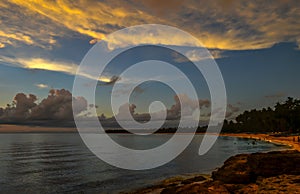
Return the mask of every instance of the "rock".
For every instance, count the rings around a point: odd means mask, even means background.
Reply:
[[[251,169],[251,173],[253,173],[253,176],[258,177],[258,176],[267,177],[275,176],[284,174],[293,175],[300,175],[300,152],[296,151],[277,151],[275,152],[270,152],[267,154],[261,153],[257,153],[249,155],[248,160],[249,165]]]
[[[300,176],[298,175],[280,175],[274,177],[264,178],[254,184],[254,183],[247,185],[242,188],[235,191],[234,193],[240,194],[249,193],[271,194],[286,193],[294,193],[292,194],[300,193],[300,184],[298,183]]]
[[[196,176],[192,178],[191,178],[181,181],[181,184],[188,184],[196,182],[200,182],[206,180],[206,178],[202,176]]]
[[[223,166],[216,171],[213,172],[212,175],[213,180],[219,180],[225,183],[229,183],[240,184],[248,183],[252,181],[253,177],[251,177],[251,170],[247,162],[248,162],[248,154],[241,154],[234,156],[225,161]]]
[[[215,181],[209,181],[205,183],[196,183],[179,186],[171,188],[167,188],[162,191],[161,194],[188,194],[186,193],[193,194],[213,194],[217,193],[222,194],[230,194],[230,193],[224,185],[219,182]]]
[[[259,176],[264,177],[270,177],[284,174],[291,175],[300,175],[300,152],[296,151],[275,151],[277,152],[262,153],[246,154],[242,154],[234,156],[225,161],[224,165],[216,171],[213,172],[212,175],[213,180],[217,180],[221,181],[225,183],[234,184],[243,184],[254,183]]]
[[[154,194],[152,193],[171,194],[184,194],[188,193],[201,194],[212,194],[216,193],[227,194],[231,193],[238,194],[254,193],[263,194],[292,193],[300,193],[300,152],[296,151],[275,151],[277,152],[246,154],[241,154],[231,157],[225,161],[223,166],[214,172],[212,174],[212,180],[201,176],[185,177],[179,177],[163,181],[162,184],[149,188],[135,192],[135,193]]]

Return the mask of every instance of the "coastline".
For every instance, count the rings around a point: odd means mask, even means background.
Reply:
[[[221,136],[236,137],[240,138],[244,138],[263,141],[269,142],[274,144],[283,145],[289,146],[291,150],[292,149],[295,150],[300,151],[300,142],[298,142],[298,136],[294,135],[286,136],[276,136],[276,137],[269,134],[264,134],[260,133],[256,134],[250,133],[222,133],[217,135]],[[4,124],[0,124],[0,134],[11,133],[77,133],[77,129],[73,127],[56,127],[40,126],[18,125]],[[155,133],[158,134],[174,134],[172,133]],[[195,133],[197,134],[201,134],[203,135],[207,133]],[[218,134],[211,133],[211,135],[216,135]],[[124,133],[119,133],[122,134]]]
[[[222,133],[217,135],[221,136],[236,137],[240,138],[244,138],[263,141],[269,142],[274,144],[283,145],[289,146],[291,150],[292,149],[295,150],[300,151],[300,142],[298,142],[298,136],[294,135],[286,136],[276,136],[276,137],[269,134],[264,134],[260,133],[256,134],[248,133]],[[77,129],[73,127],[56,127],[40,126],[18,125],[4,124],[0,124],[0,134],[11,133],[77,133]],[[155,133],[158,134],[174,134],[172,133]],[[199,133],[195,133],[198,134],[207,134],[206,133]],[[218,134],[211,133],[211,135],[216,135]]]
[[[300,151],[300,142],[297,141],[298,136],[293,135],[287,136],[280,136],[276,137],[268,134],[259,134],[241,133],[223,133],[225,134],[220,134],[220,136],[236,137],[240,138],[244,138],[258,140],[272,143],[274,144],[285,145],[290,147],[290,149]]]
[[[238,154],[227,159],[222,166],[213,171],[211,175],[195,174],[194,176],[186,178],[186,175],[179,175],[163,180],[155,185],[129,192],[121,192],[124,193],[137,194],[144,193],[142,194],[159,193],[197,193],[201,191],[201,193],[251,193],[257,193],[264,190],[268,193],[277,193],[277,191],[294,192],[292,189],[286,189],[286,187],[281,185],[280,183],[288,184],[297,190],[300,188],[296,183],[300,176],[298,175],[287,175],[284,173],[277,173],[280,175],[267,177],[259,179],[254,182],[236,183],[234,182],[227,184],[215,178],[215,173],[221,169],[228,168],[228,161],[234,159],[229,170],[224,174],[221,173],[218,178],[225,181],[232,171],[235,171],[235,165],[240,169],[239,165],[244,163],[245,159],[239,159],[240,156],[253,156],[250,154]],[[218,136],[224,136],[258,140],[280,145],[285,145],[289,147],[286,151],[281,151],[285,154],[284,157],[289,155],[285,152],[293,151],[300,151],[300,142],[297,141],[298,136],[281,136],[277,137],[267,134],[234,133],[223,133]],[[246,177],[238,177],[246,172],[238,172],[232,176],[239,180]],[[270,158],[271,162],[273,160],[272,155],[275,152],[270,152],[266,153],[263,153],[266,158]],[[275,165],[272,162],[266,166]],[[247,164],[245,168],[249,168],[249,164]],[[251,178],[247,174],[246,179]],[[291,162],[295,162],[294,158]],[[216,135],[215,133],[210,135]]]

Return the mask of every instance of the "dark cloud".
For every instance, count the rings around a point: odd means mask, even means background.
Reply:
[[[49,120],[73,120],[73,107],[75,115],[77,115],[83,111],[87,110],[88,105],[86,100],[82,97],[72,97],[72,94],[68,91],[64,89],[59,90],[51,89],[47,98],[43,99],[39,104],[36,104],[37,98],[34,94],[25,95],[24,93],[18,93],[14,98],[12,105],[8,105],[5,109],[1,108],[0,112],[0,116],[1,120],[12,121],[26,121]],[[72,99],[74,104],[72,109]]]
[[[226,113],[226,118],[232,117],[233,115],[239,111],[240,111],[240,107],[232,105],[233,104],[228,104],[227,108],[228,106]]]
[[[177,95],[174,97],[175,103],[168,111],[167,118],[170,120],[176,119],[180,118],[181,113],[184,116],[191,116],[193,113],[197,108],[198,107],[202,108],[205,107],[209,107],[210,103],[211,102],[207,99],[205,99],[195,100],[190,98],[185,94],[180,94],[182,95]],[[182,101],[181,103],[185,105],[185,106],[181,108],[181,106],[179,98],[183,100]]]
[[[98,84],[100,85],[113,85],[118,81],[122,79],[118,76],[112,76],[109,81],[105,82],[102,82]]]
[[[202,99],[198,100],[196,99],[192,99],[187,95],[185,94],[175,95],[174,98],[175,104],[170,107],[170,108],[166,110],[167,112],[166,119],[169,120],[177,120],[181,118],[181,116],[185,117],[192,116],[195,110],[196,111],[198,107],[202,108],[206,107],[207,109],[210,105],[210,101],[207,99]],[[127,103],[121,106],[120,106],[118,114],[117,113],[116,118],[119,120],[128,120],[132,117],[137,121],[150,121],[151,117],[149,113],[136,113],[135,111],[137,106],[135,104],[131,104]],[[164,115],[162,111],[158,112],[151,113],[154,118],[151,119],[157,120],[159,120],[163,119],[163,115]],[[113,117],[111,118],[107,118],[107,120],[116,119]],[[182,104],[186,105],[182,108],[181,109],[181,105]],[[103,114],[102,119],[106,118]],[[181,103],[180,102],[179,98],[180,100],[181,98]],[[130,113],[131,115],[127,114]]]
[[[1,108],[0,115],[1,120],[15,120],[13,121],[25,120],[29,118],[31,113],[32,108],[36,106],[35,100],[36,102],[37,98],[36,96],[31,94],[29,95],[28,96],[23,93],[18,93],[14,98],[13,103],[10,105],[9,103],[5,109]]]
[[[36,102],[37,98],[35,95],[31,94],[28,95],[28,96],[23,93],[19,93],[15,96],[14,101],[16,103],[16,107],[14,113],[14,117],[17,119],[21,119],[30,117],[30,110],[34,107],[36,106],[35,100]]]
[[[71,120],[73,117],[72,100],[74,100],[74,111],[75,115],[76,115],[85,110],[87,110],[87,105],[88,107],[87,101],[82,97],[73,98],[71,93],[65,89],[57,90],[51,89],[48,96],[45,100],[44,98],[41,103],[32,109],[32,111],[31,115],[32,119],[43,120]]]

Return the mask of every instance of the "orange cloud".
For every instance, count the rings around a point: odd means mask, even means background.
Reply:
[[[20,33],[7,33],[3,31],[0,30],[0,37],[5,37],[9,39],[12,39],[20,41],[30,45],[33,44],[33,41],[30,36]]]
[[[1,57],[0,60],[1,62],[8,63],[14,65],[16,65],[23,68],[32,69],[46,70],[59,72],[63,72],[69,74],[75,74],[77,70],[77,66],[76,64],[58,61],[54,61],[40,58],[15,58]]]
[[[9,44],[14,45],[19,42],[31,45],[39,46],[45,48],[50,48],[58,42],[52,37],[71,37],[73,32],[88,36],[92,39],[91,43],[95,43],[95,40],[100,40],[105,39],[108,34],[116,30],[126,27],[142,24],[156,23],[169,25],[180,28],[196,36],[206,47],[215,49],[232,50],[257,49],[269,47],[278,42],[291,41],[300,42],[300,1],[283,1],[276,0],[271,3],[265,1],[257,2],[249,1],[245,2],[232,0],[212,1],[207,1],[201,2],[189,0],[182,1],[172,0],[163,1],[153,0],[131,1],[118,1],[114,0],[106,1],[89,1],[79,0],[75,2],[70,0],[58,0],[54,1],[40,0],[11,0],[7,3],[0,3],[0,10],[3,15],[7,16],[0,24],[0,43],[7,45]],[[173,33],[166,39],[174,39]],[[166,12],[166,14],[160,14],[160,12]],[[172,44],[181,43],[178,41]],[[131,41],[136,44],[136,40]],[[151,40],[153,42],[159,41]]]
[[[0,42],[0,48],[4,48],[6,45]]]

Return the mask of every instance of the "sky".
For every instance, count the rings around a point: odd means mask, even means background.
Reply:
[[[145,24],[161,24],[176,27],[189,33],[201,41],[204,46],[210,51],[220,69],[226,86],[228,105],[228,118],[233,116],[244,110],[272,106],[278,101],[284,101],[288,95],[299,99],[300,95],[300,2],[296,0],[254,1],[243,1],[227,0],[209,1],[187,0],[142,0],[138,1],[132,0],[119,1],[115,0],[81,0],[77,1],[65,0],[48,1],[44,0],[12,0],[4,1],[0,0],[0,107],[5,108],[7,103],[11,103],[17,93],[34,94],[37,98],[37,103],[41,103],[48,95],[50,89],[64,89],[72,92],[74,76],[79,65],[86,53],[99,41],[110,41],[106,38],[111,33],[131,26]],[[147,82],[139,86],[131,97],[129,102],[136,105],[135,112],[142,113],[147,112],[149,105],[153,99],[165,101],[167,108],[171,111],[172,105],[176,104],[175,94],[163,84]],[[135,57],[121,61],[116,61],[108,71],[108,77],[97,86],[96,104],[98,113],[112,116],[108,101],[113,85],[112,76],[124,68],[124,64],[133,62]],[[209,99],[209,93],[203,79],[199,77],[187,63],[177,61],[181,69],[194,80],[200,100],[204,101]],[[175,40],[179,42],[165,41],[164,44],[170,44],[175,47],[179,46],[182,51],[189,54],[197,60],[202,60],[193,55],[192,49],[182,43],[180,39]],[[138,36],[127,41],[132,44],[140,38]],[[155,37],[151,37],[150,41],[156,42]],[[61,92],[60,93],[69,97],[69,93]]]

